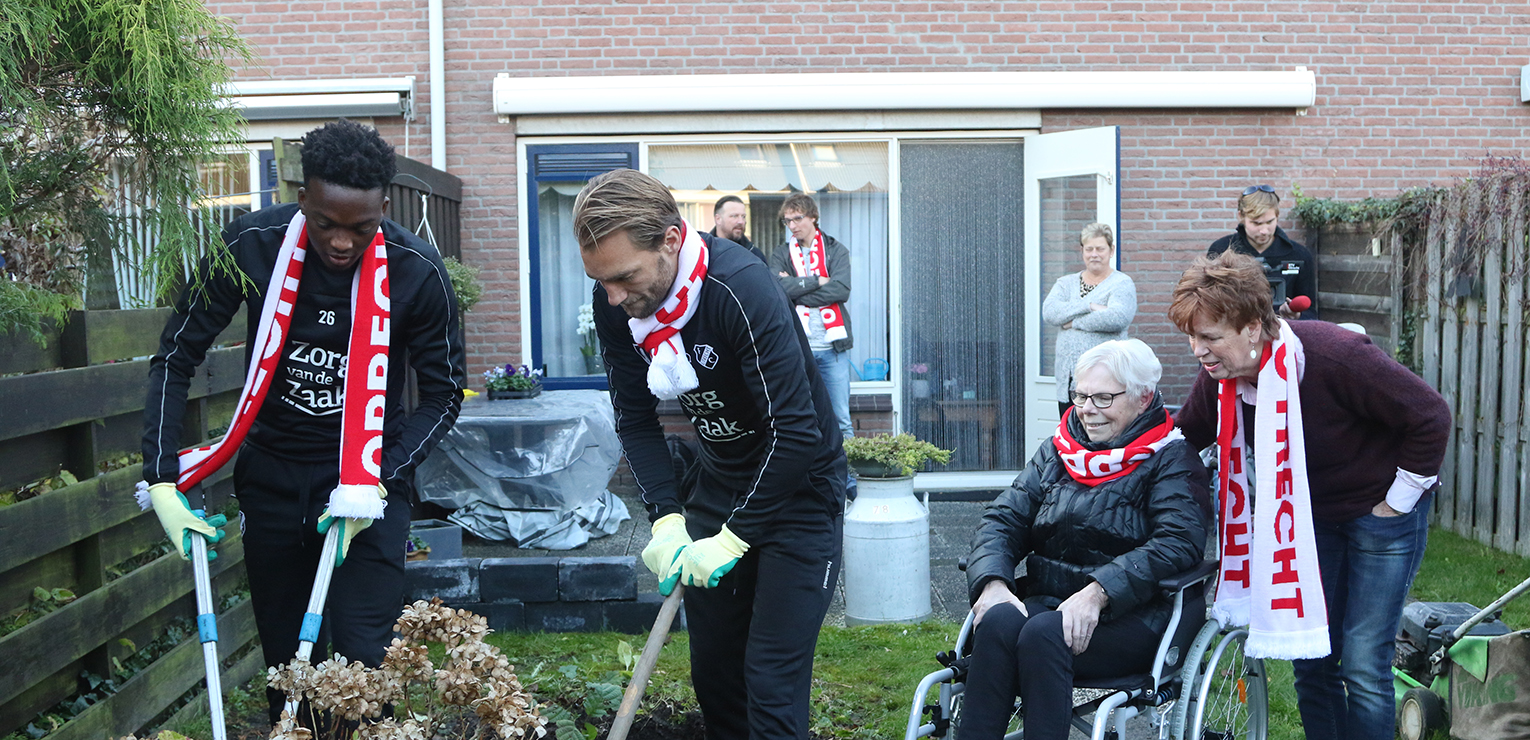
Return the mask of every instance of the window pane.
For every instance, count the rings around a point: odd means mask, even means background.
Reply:
[[[1039,180],[1041,225],[1040,226],[1042,272],[1040,284],[1049,291],[1059,277],[1080,271],[1084,267],[1079,237],[1083,227],[1097,220],[1097,175],[1089,174]],[[1058,328],[1042,321],[1040,375],[1054,373]],[[1070,383],[1070,375],[1065,374],[1057,379],[1060,384]]]
[[[819,205],[821,231],[842,243],[851,254],[851,295],[847,302],[854,342],[850,355],[852,366],[862,373],[869,359],[875,367],[888,358],[888,148],[886,142],[772,143],[755,144],[654,145],[649,148],[649,172],[670,187],[685,218],[700,231],[714,227],[712,210],[717,199],[728,194],[738,195],[748,207],[746,234],[767,257],[784,245],[788,233],[778,217],[780,205],[791,192],[808,192]]]
[[[901,169],[902,287],[899,304],[903,313],[905,393],[904,428],[941,447],[956,449],[951,462],[939,470],[1019,469],[1031,451],[1024,450],[1023,255],[1023,149],[1018,141],[904,143],[900,150]]]
[[[594,282],[585,275],[572,225],[573,203],[584,182],[538,183],[537,203],[538,213],[538,242],[540,302],[541,356],[549,377],[571,377],[604,374],[598,363],[599,351],[592,329],[580,335],[580,309],[590,304]]]

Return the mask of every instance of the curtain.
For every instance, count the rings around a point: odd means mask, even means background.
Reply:
[[[572,225],[572,211],[575,197],[585,183],[543,183],[538,185],[538,246],[541,299],[540,319],[542,356],[549,377],[585,376],[588,372],[580,350],[585,338],[578,334],[580,307],[590,303],[594,282],[586,276]]]
[[[902,286],[898,302],[902,312],[904,364],[894,371],[905,373],[904,428],[941,447],[955,450],[951,463],[940,470],[1019,469],[1031,453],[1025,449],[1023,254],[1023,149],[1019,141],[905,142],[901,147]]]

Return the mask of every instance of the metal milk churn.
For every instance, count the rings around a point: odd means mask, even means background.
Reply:
[[[929,560],[929,518],[927,506],[914,497],[912,476],[893,478],[859,477],[857,498],[850,505],[844,520],[844,571],[846,624],[853,625],[922,621],[931,615]]]

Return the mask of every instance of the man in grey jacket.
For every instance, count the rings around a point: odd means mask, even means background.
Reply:
[[[847,301],[851,290],[851,267],[848,249],[832,237],[824,234],[818,228],[819,211],[816,202],[805,193],[793,193],[784,201],[780,213],[789,233],[787,242],[771,254],[770,267],[780,278],[785,292],[792,301],[829,394],[842,436],[848,438],[854,436],[849,406],[850,364],[848,354],[853,345]]]

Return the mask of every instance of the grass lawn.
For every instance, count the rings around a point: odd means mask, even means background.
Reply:
[[[922,676],[937,667],[932,655],[952,645],[959,625],[942,622],[929,622],[917,625],[843,628],[825,626],[819,638],[812,694],[812,731],[822,738],[889,739],[902,737],[912,690]],[[489,637],[511,660],[523,682],[542,701],[555,700],[569,709],[587,705],[593,691],[588,684],[625,684],[631,654],[640,651],[645,637],[609,633],[581,634],[507,633]],[[1414,587],[1414,597],[1432,601],[1465,601],[1483,607],[1530,574],[1530,559],[1502,553],[1455,534],[1437,529],[1431,531],[1428,551]],[[640,713],[681,714],[695,709],[695,698],[689,682],[688,643],[685,633],[676,633],[664,648]],[[1298,740],[1303,737],[1296,705],[1290,662],[1269,660],[1270,736],[1273,740]],[[1506,607],[1504,618],[1511,628],[1530,628],[1530,599],[1522,599]],[[258,690],[232,697],[231,705],[253,711],[262,699]],[[176,728],[195,738],[205,737],[203,727]]]

